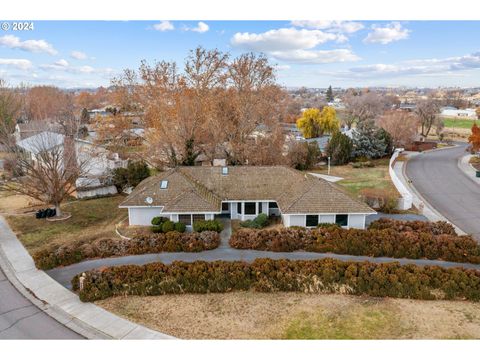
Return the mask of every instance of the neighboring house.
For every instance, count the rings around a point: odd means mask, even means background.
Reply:
[[[46,131],[57,132],[61,131],[62,127],[58,124],[52,121],[44,120],[46,121],[33,121],[22,123],[17,123],[15,127],[14,135],[16,142],[18,142],[25,139],[41,133]]]
[[[212,219],[219,215],[240,220],[254,219],[258,214],[280,215],[285,226],[302,226],[313,227],[321,223],[335,223],[348,228],[365,228],[365,216],[376,212],[363,203],[352,198],[333,184],[308,174],[283,166],[264,166],[201,167],[179,167],[148,178],[141,182],[129,196],[120,204],[120,208],[128,208],[129,225],[150,225],[153,217],[163,216],[175,221],[179,221],[190,227],[195,221]]]
[[[80,198],[93,197],[117,193],[116,188],[104,180],[107,180],[110,173],[114,169],[127,166],[128,161],[120,159],[118,154],[110,152],[104,148],[87,141],[79,139],[75,139],[75,147],[77,158],[77,163],[86,163],[86,172],[85,177],[78,179],[76,185],[77,189],[76,196]],[[45,131],[17,142],[17,146],[22,149],[29,158],[33,161],[37,161],[38,155],[41,151],[51,150],[51,149],[64,146],[65,135],[49,131]]]
[[[453,107],[443,107],[441,111],[441,116],[448,117],[469,118],[473,119],[477,119],[476,110],[474,109],[457,109]]]

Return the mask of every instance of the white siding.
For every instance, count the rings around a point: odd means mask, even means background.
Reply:
[[[205,214],[205,220],[213,220],[214,218],[214,214]]]
[[[289,217],[289,222],[288,220],[289,225],[287,226],[301,226],[305,227],[306,225],[306,216],[304,215],[287,215],[284,217]]]
[[[151,225],[151,221],[153,217],[162,215],[159,207],[149,207],[145,208],[128,208],[129,216],[129,225],[136,225],[147,226]]]
[[[353,228],[364,229],[365,225],[365,215],[361,214],[350,214],[349,217],[348,222],[348,226],[349,228]]]
[[[269,203],[267,202],[262,202],[261,205],[261,209],[262,211],[260,212],[267,214],[265,215],[269,215]]]
[[[320,215],[319,219],[319,223],[335,223],[335,215]]]

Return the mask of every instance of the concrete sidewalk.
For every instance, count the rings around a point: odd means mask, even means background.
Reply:
[[[1,259],[0,264],[10,282],[29,300],[57,321],[77,333],[89,339],[173,339],[173,337],[147,328],[121,318],[93,304],[81,302],[77,296],[54,280],[43,271],[36,269],[33,260],[7,224],[4,218],[0,215],[0,255]]]
[[[474,155],[468,154],[460,158],[458,162],[458,166],[462,172],[470,178],[471,180],[480,185],[480,178],[476,176],[476,170],[469,162],[471,158]]]

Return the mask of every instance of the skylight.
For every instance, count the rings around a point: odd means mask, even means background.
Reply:
[[[222,175],[228,175],[228,167],[222,167]]]
[[[162,180],[160,186],[161,189],[167,189],[168,185],[168,180]]]

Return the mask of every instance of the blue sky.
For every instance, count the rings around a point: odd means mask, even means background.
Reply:
[[[0,30],[0,77],[13,85],[23,82],[31,85],[50,84],[62,87],[81,87],[108,86],[111,78],[125,68],[137,68],[141,60],[175,60],[181,65],[189,50],[199,45],[230,52],[234,56],[247,51],[264,52],[276,66],[279,84],[287,86],[327,87],[374,86],[416,86],[423,87],[454,86],[467,87],[480,86],[480,21],[313,21],[82,21],[35,21],[33,31],[13,31],[10,25],[10,30]]]

